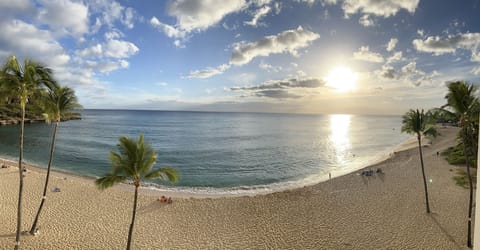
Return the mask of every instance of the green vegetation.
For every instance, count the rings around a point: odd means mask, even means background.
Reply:
[[[467,172],[466,172],[462,170],[458,170],[456,174],[453,178],[453,179],[457,185],[467,189],[469,188],[469,184],[468,179]],[[476,185],[476,175],[472,175],[473,181],[474,188]]]
[[[50,149],[50,155],[47,170],[42,199],[31,228],[29,232],[34,236],[37,229],[37,224],[43,207],[46,200],[50,173],[54,153],[57,131],[60,121],[65,117],[69,117],[74,110],[83,107],[78,102],[73,90],[68,87],[60,86],[54,81],[48,88],[47,93],[41,99],[41,106],[44,111],[44,117],[48,123],[55,121],[54,125],[52,139]]]
[[[126,137],[120,137],[117,146],[119,153],[113,152],[110,153],[110,158],[112,169],[112,171],[104,176],[96,180],[95,183],[99,188],[103,190],[126,180],[131,180],[135,188],[134,201],[131,224],[130,224],[127,242],[127,250],[131,249],[131,244],[136,213],[138,194],[138,188],[140,187],[142,179],[159,179],[172,182],[176,182],[178,178],[178,174],[176,170],[172,168],[161,168],[151,171],[152,166],[156,163],[157,154],[147,143],[144,143],[143,136],[141,134],[136,141]]]
[[[60,121],[60,119],[67,119],[78,118],[80,114],[72,112],[73,108],[80,108],[76,100],[74,92],[67,87],[60,87],[53,78],[51,69],[37,62],[30,60],[25,60],[22,65],[15,56],[10,56],[6,60],[0,71],[0,124],[15,124],[20,123],[19,157],[18,161],[19,185],[17,211],[17,220],[15,244],[15,249],[19,249],[21,233],[24,178],[23,173],[23,152],[25,128],[25,122],[49,120],[54,112],[56,121]],[[56,95],[60,89],[68,94],[68,101],[64,98],[57,99],[57,107],[63,110],[53,108],[51,97]],[[54,146],[55,134],[54,134],[50,159],[48,168],[50,169]],[[45,197],[47,185],[46,185],[43,197]],[[40,208],[36,216],[39,217]],[[47,184],[48,182],[49,172],[47,175]]]
[[[449,164],[454,165],[463,165],[466,163],[465,158],[463,146],[463,144],[459,144],[453,147],[450,147],[446,150],[441,153],[442,156],[447,160]],[[472,166],[476,166],[476,160],[475,156],[471,153],[469,154],[470,164]]]
[[[434,127],[435,121],[429,111],[425,114],[423,110],[412,110],[412,109],[402,116],[403,120],[402,121],[403,125],[401,131],[411,134],[416,134],[417,136],[419,152],[420,154],[421,168],[423,179],[426,203],[426,209],[427,213],[430,213],[427,184],[424,167],[423,156],[422,152],[421,139],[422,135],[432,136],[436,137],[437,133]]]
[[[469,203],[467,229],[467,247],[472,248],[471,227],[473,200],[473,180],[470,168],[475,165],[471,165],[472,159],[477,159],[478,146],[479,124],[480,102],[476,96],[477,92],[477,87],[472,84],[461,81],[448,83],[448,92],[445,97],[447,103],[441,109],[445,112],[458,119],[461,129],[458,136],[463,147],[463,153],[467,169],[467,173],[469,190]]]

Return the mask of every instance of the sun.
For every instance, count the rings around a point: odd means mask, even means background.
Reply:
[[[350,68],[341,66],[332,69],[326,79],[327,83],[326,85],[331,87],[341,92],[345,92],[352,91],[356,88],[357,78],[357,74],[353,72]]]

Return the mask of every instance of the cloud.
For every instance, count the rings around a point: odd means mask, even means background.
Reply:
[[[263,62],[262,61],[259,65],[260,68],[269,72],[278,72],[282,70],[282,67],[281,66],[275,67],[269,64]]]
[[[440,55],[448,53],[454,53],[458,49],[462,49],[471,50],[473,55],[476,48],[480,46],[480,33],[468,33],[462,34],[461,33],[454,35],[450,35],[442,37],[438,36],[432,36],[428,37],[424,40],[420,39],[416,39],[412,42],[416,50],[422,52],[432,53],[435,55]]]
[[[216,24],[220,21],[227,15],[241,10],[246,7],[247,4],[245,0],[219,0],[201,1],[180,0],[170,1],[167,6],[167,14],[176,18],[176,27],[181,30],[186,32],[201,31],[206,29],[211,26]]]
[[[396,38],[391,38],[387,45],[387,46],[386,50],[390,52],[390,51],[394,51],[393,50],[396,46],[398,42],[398,39]]]
[[[434,77],[439,75],[437,71],[434,71],[429,75],[425,72],[416,68],[416,62],[412,61],[406,65],[401,68],[401,73],[402,73],[401,77],[409,82],[415,86],[419,86],[423,84],[430,83],[432,83]]]
[[[369,62],[382,63],[384,60],[383,56],[381,54],[369,51],[369,47],[367,46],[362,46],[358,51],[353,54],[354,59],[359,60],[367,61]]]
[[[256,10],[251,21],[245,21],[244,24],[256,27],[258,23],[259,20],[264,17],[271,11],[271,7],[266,5]]]
[[[206,69],[202,70],[198,70],[192,71],[185,77],[187,78],[198,78],[203,79],[211,77],[217,75],[221,74],[231,66],[227,64],[223,64],[215,68],[210,67]]]
[[[1,11],[0,20],[8,20],[12,17],[19,16],[24,16],[29,17],[34,16],[36,12],[36,8],[30,0],[12,0],[8,1],[0,1],[0,13]]]
[[[287,92],[289,91],[281,90],[261,90],[254,93],[254,95],[258,97],[265,97],[279,99],[293,99],[300,98],[301,96],[294,94]]]
[[[396,15],[399,10],[404,9],[411,13],[414,13],[419,3],[419,0],[404,0],[400,1],[396,0],[344,0],[342,7],[346,16],[359,12],[365,14],[370,14],[387,18],[388,17]]]
[[[115,70],[123,68],[128,68],[129,66],[129,62],[125,60],[121,59],[123,60],[113,61],[91,61],[89,60],[85,62],[85,65],[91,68],[92,69],[100,71],[102,73],[108,73]]]
[[[391,63],[397,61],[399,61],[403,59],[403,54],[400,50],[399,52],[395,52],[392,56],[387,59],[387,63]]]
[[[316,3],[319,2],[320,2],[322,6],[329,5],[333,5],[337,3],[337,0],[294,0],[297,2],[301,2],[306,3],[310,6],[311,6]]]
[[[480,76],[480,67],[476,67],[474,68],[469,72],[477,76]]]
[[[381,77],[387,79],[392,79],[396,78],[396,72],[394,68],[392,66],[384,65],[381,70],[377,71],[375,71],[375,75],[376,74]]]
[[[252,86],[231,87],[229,90],[234,91],[239,91],[243,92],[245,96],[249,96],[266,97],[278,99],[294,98],[298,98],[302,97],[301,93],[292,93],[291,90],[299,89],[303,89],[316,88],[325,86],[325,81],[315,78],[304,78],[300,79],[292,78],[291,79],[277,80],[270,80],[258,85]]]
[[[167,37],[174,38],[181,38],[185,37],[186,33],[187,32],[185,32],[167,24],[165,24],[159,21],[156,17],[152,17],[150,20],[150,24],[155,28],[164,33]]]
[[[480,62],[480,52],[475,50],[472,50],[472,52],[470,60],[473,62]]]
[[[20,20],[14,20],[6,22],[0,22],[0,42],[1,46],[0,51],[5,55],[9,55],[13,53],[22,58],[42,59],[42,62],[54,68],[66,65],[70,61],[70,57],[50,31],[39,29],[33,25],[24,22]]]
[[[138,53],[139,49],[136,45],[132,43],[127,41],[114,39],[110,39],[105,43],[101,44],[97,44],[92,46],[76,52],[78,56],[89,58],[100,58],[104,57],[115,58],[127,58]]]
[[[362,16],[359,20],[359,22],[362,26],[367,27],[371,27],[375,25],[374,21],[372,20],[374,19],[371,19],[370,15],[366,14]]]
[[[290,78],[292,79],[276,80],[270,80],[263,83],[259,85],[253,86],[233,87],[229,89],[235,91],[242,90],[257,90],[274,89],[278,89],[301,88],[314,88],[321,87],[325,85],[325,81],[315,78],[308,78],[302,79]]]
[[[88,32],[89,27],[88,10],[87,6],[82,3],[74,2],[67,0],[41,0],[42,7],[39,8],[38,18],[42,23],[46,24],[54,30],[63,34],[71,34],[75,36],[80,36]]]
[[[257,56],[269,56],[267,55],[287,52],[293,55],[297,55],[298,54],[297,50],[308,46],[313,41],[321,36],[317,34],[303,29],[300,25],[297,29],[284,31],[276,35],[267,36],[260,40],[253,42],[242,42],[234,44],[234,48],[231,56],[230,63],[236,65],[242,65],[247,63]]]
[[[129,7],[125,7],[115,1],[109,0],[97,0],[93,1],[89,1],[88,4],[89,8],[92,12],[92,17],[95,17],[97,27],[92,31],[97,32],[100,26],[105,25],[110,28],[112,28],[115,26],[115,22],[119,22],[126,27],[130,29],[134,27],[134,21],[137,19],[135,10]]]

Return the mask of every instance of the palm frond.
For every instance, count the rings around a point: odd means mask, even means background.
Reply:
[[[107,174],[103,177],[99,178],[96,180],[95,179],[95,183],[99,189],[105,189],[111,187],[116,184],[126,180],[126,177],[112,174]]]
[[[145,179],[153,179],[157,178],[162,180],[171,182],[172,183],[176,183],[179,179],[179,175],[177,170],[173,168],[160,168],[158,169],[153,171],[145,175]]]

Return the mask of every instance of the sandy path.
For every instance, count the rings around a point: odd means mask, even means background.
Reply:
[[[176,199],[172,205],[161,204],[150,195],[140,195],[133,245],[135,249],[466,249],[466,233],[468,190],[455,185],[452,179],[456,169],[435,154],[453,144],[456,132],[455,128],[439,129],[443,135],[433,140],[433,145],[424,148],[427,178],[432,178],[432,183],[428,183],[432,215],[425,213],[424,196],[417,148],[401,152],[373,168],[381,167],[386,174],[367,177],[359,176],[360,171],[309,187],[253,197],[229,197],[213,199]],[[100,192],[89,179],[56,174],[51,183],[51,188],[58,187],[62,190],[58,193],[49,192],[47,202],[40,223],[40,235],[22,237],[22,249],[121,249],[125,247],[134,194],[119,187]],[[15,168],[0,169],[0,249],[13,248],[16,219],[17,172]],[[31,224],[40,199],[44,175],[43,171],[30,171],[25,180],[24,225],[26,230]]]

